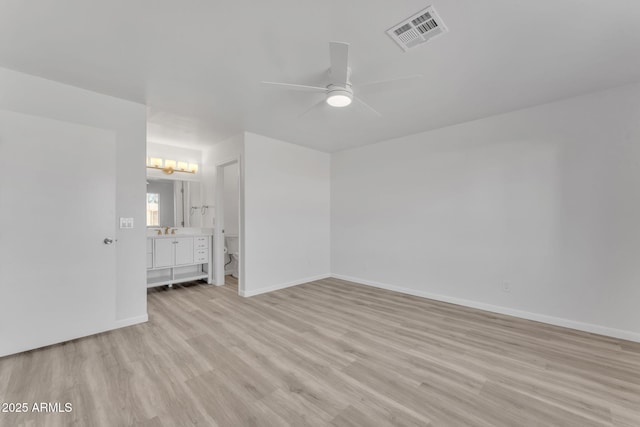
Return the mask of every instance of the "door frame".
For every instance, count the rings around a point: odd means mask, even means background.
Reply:
[[[244,275],[245,271],[244,242],[244,180],[242,156],[241,155],[216,164],[215,211],[214,242],[214,267],[215,275],[214,282],[216,286],[221,286],[225,284],[224,263],[225,265],[224,246],[225,237],[224,228],[224,168],[237,163],[238,167],[238,247],[239,254],[238,267],[238,293],[243,296],[245,284]]]

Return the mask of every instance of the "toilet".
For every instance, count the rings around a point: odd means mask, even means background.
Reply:
[[[230,255],[233,261],[232,263],[236,266],[235,267],[231,273],[232,277],[236,278],[237,280],[238,276],[238,267],[239,253],[235,252],[233,253],[230,254]]]
[[[228,256],[225,256],[225,275],[231,275],[235,278],[238,278],[239,252],[238,236],[234,235],[226,235],[225,238],[225,254]]]

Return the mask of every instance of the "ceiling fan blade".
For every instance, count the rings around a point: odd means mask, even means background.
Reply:
[[[341,86],[346,86],[349,76],[348,63],[349,49],[349,44],[341,42],[330,42],[330,58],[331,68],[330,70],[332,83]]]
[[[323,99],[316,103],[315,103],[310,107],[297,116],[298,119],[303,117],[313,110],[319,108],[317,107],[321,107],[326,101]]]
[[[283,89],[293,90],[298,91],[313,92],[322,93],[326,93],[327,89],[323,87],[309,86],[305,85],[291,84],[286,83],[274,82],[263,81],[262,84],[265,85],[279,87]]]
[[[419,74],[386,80],[376,81],[358,85],[357,90],[369,93],[373,93],[388,90],[394,90],[407,89],[413,87],[423,76]]]
[[[361,99],[357,97],[354,97],[355,102],[356,101],[363,106],[368,110],[379,117],[383,117],[381,116],[383,115],[376,110]]]

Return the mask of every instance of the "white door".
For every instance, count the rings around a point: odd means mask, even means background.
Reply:
[[[116,307],[115,176],[115,132],[0,110],[0,231],[0,356],[68,340],[114,328]]]
[[[184,265],[193,264],[194,260],[194,243],[193,238],[175,238],[175,265]]]

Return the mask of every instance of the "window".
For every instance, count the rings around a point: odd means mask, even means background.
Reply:
[[[147,226],[160,226],[159,219],[159,193],[147,193],[146,211],[147,215]]]

